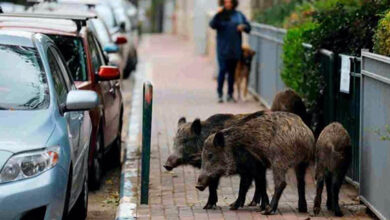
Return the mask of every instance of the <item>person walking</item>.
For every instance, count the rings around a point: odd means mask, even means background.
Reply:
[[[219,67],[217,93],[218,91],[218,102],[223,103],[223,88],[225,80],[225,76],[228,75],[228,91],[227,102],[235,102],[233,97],[234,87],[234,76],[237,63],[241,57],[242,51],[242,32],[250,33],[251,27],[244,14],[237,10],[236,9],[238,5],[238,0],[220,0],[220,7],[217,13],[210,22],[209,26],[217,31],[217,55]]]

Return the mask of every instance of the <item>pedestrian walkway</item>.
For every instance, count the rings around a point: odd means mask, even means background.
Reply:
[[[201,193],[194,188],[200,171],[190,167],[179,167],[168,173],[162,166],[172,150],[173,144],[173,137],[176,131],[178,118],[185,116],[190,121],[198,117],[204,119],[216,113],[247,113],[262,110],[261,104],[253,100],[235,104],[231,103],[217,104],[216,83],[213,79],[214,67],[207,58],[195,55],[192,44],[177,37],[168,35],[155,35],[145,37],[139,49],[142,64],[145,68],[145,77],[150,79],[154,85],[154,102],[152,136],[149,205],[138,205],[137,210],[137,219],[276,219],[329,219],[331,215],[324,207],[320,217],[311,218],[315,188],[311,174],[307,176],[306,196],[308,201],[309,214],[298,214],[297,209],[297,193],[295,176],[291,170],[288,177],[288,186],[285,190],[280,202],[278,214],[270,216],[263,216],[253,207],[245,207],[237,211],[229,211],[228,206],[237,198],[239,181],[238,177],[222,178],[218,192],[219,200],[217,210],[202,210],[208,198],[208,189]],[[343,185],[340,199],[345,215],[344,219],[371,219],[365,215],[365,209],[357,199],[357,192],[351,185]],[[272,174],[267,173],[268,193],[271,198],[273,191]],[[253,186],[247,196],[247,204],[252,197],[254,191]],[[138,178],[138,191],[140,181]]]

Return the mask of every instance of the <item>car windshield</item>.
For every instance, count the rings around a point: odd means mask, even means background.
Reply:
[[[46,109],[49,105],[49,92],[46,75],[43,70],[39,55],[36,49],[32,48],[18,46],[2,45],[0,43],[0,110],[29,110]]]
[[[88,79],[86,61],[86,57],[83,44],[82,39],[77,37],[72,37],[56,35],[50,35],[49,37],[54,41],[62,53],[65,59],[74,81],[87,81]]]
[[[96,30],[96,34],[99,41],[103,46],[109,43],[112,43],[112,40],[109,31],[103,22],[104,21],[102,21],[98,19],[94,19],[90,21],[92,21],[95,29]]]

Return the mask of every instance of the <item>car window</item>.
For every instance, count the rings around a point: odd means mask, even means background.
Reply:
[[[101,43],[104,45],[109,44],[107,43],[112,43],[111,35],[110,35],[109,31],[103,21],[99,19],[95,19],[91,20],[92,23],[96,32],[97,37],[100,43]]]
[[[56,45],[60,50],[65,60],[74,81],[88,81],[88,72],[86,62],[86,56],[82,39],[77,37],[72,37],[56,35],[50,35],[49,37],[54,41]]]
[[[0,110],[27,110],[46,109],[49,105],[49,92],[46,75],[43,69],[41,60],[37,51],[35,48],[5,45],[0,45]]]
[[[48,50],[48,61],[52,76],[54,82],[54,86],[57,94],[59,103],[62,104],[66,102],[66,100],[67,94],[69,89],[67,88],[66,83],[62,75],[62,73],[61,69],[56,60],[55,56],[51,50]]]
[[[93,38],[92,34],[88,34],[87,40],[88,39],[89,50],[91,55],[92,67],[93,73],[97,74],[99,70],[100,66],[104,65],[103,64],[103,63],[100,53],[98,49],[98,45],[97,45],[95,40]]]
[[[56,49],[56,48],[52,47],[50,49],[52,53],[56,59],[57,63],[58,64],[60,68],[62,73],[63,73],[62,75],[68,89],[69,90],[75,89],[74,82],[71,75],[69,75],[69,71],[67,67],[65,65],[64,59],[60,52]]]

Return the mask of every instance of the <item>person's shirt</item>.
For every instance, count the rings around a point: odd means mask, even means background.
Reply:
[[[244,31],[248,33],[250,32],[251,28],[250,24],[242,13],[236,10],[227,11],[225,10],[216,14],[210,22],[209,26],[217,31],[217,53],[219,59],[240,59],[242,51],[241,52],[242,42],[242,33],[236,28],[241,24],[245,25]]]

